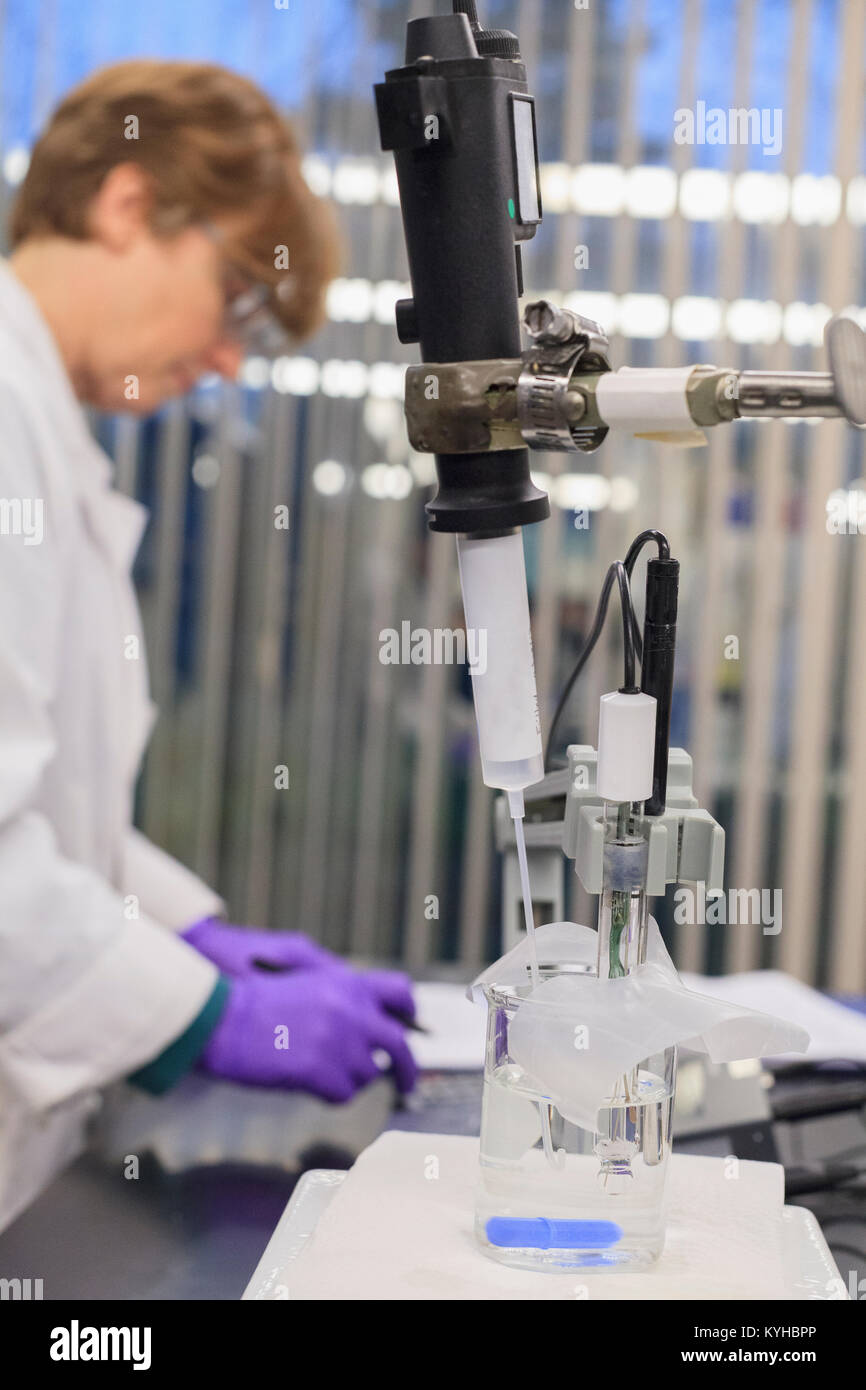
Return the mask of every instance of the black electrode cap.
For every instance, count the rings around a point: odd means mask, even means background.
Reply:
[[[402,344],[413,344],[419,341],[419,332],[416,308],[414,298],[406,298],[395,301],[395,317],[398,339]]]
[[[423,17],[408,21],[407,29],[405,62],[408,67],[422,57],[430,56],[437,60],[475,58],[479,57],[469,20],[465,13],[447,15]]]
[[[675,625],[677,621],[679,561],[672,559],[653,558],[649,560],[647,567],[646,598],[646,616],[655,625]]]
[[[480,57],[496,57],[521,61],[521,55],[518,37],[512,31],[497,29],[476,30],[474,34],[476,47]]]

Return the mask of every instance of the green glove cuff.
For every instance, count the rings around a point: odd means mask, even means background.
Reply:
[[[216,985],[201,1011],[181,1035],[153,1060],[126,1078],[129,1083],[155,1095],[163,1094],[176,1084],[193,1066],[218,1022],[227,1002],[231,986],[228,977],[220,975]]]

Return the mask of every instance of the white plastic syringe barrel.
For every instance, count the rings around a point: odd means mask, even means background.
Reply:
[[[518,531],[494,538],[456,538],[466,625],[475,642],[466,644],[476,659],[470,667],[484,783],[503,790],[519,790],[538,782],[545,775],[533,656],[522,533]]]

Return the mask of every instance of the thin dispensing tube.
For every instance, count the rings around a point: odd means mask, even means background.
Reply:
[[[529,945],[530,965],[530,976],[534,989],[540,982],[540,978],[535,930],[523,821],[525,812],[523,790],[507,791],[509,807],[514,825],[526,928]]]
[[[457,550],[467,632],[475,637],[477,658],[472,671],[473,694],[484,784],[506,791],[514,825],[530,959],[530,976],[533,989],[539,985],[540,977],[524,831],[524,788],[543,779],[544,766],[533,657],[524,554],[521,534],[517,530],[494,537],[457,536]],[[562,1168],[566,1156],[564,1150],[553,1151],[549,1107],[538,1101],[544,1155],[553,1168]]]
[[[530,954],[530,974],[533,989],[539,984],[540,978],[534,920],[523,820],[525,812],[523,789],[507,792],[510,811],[514,825],[523,900],[524,913]],[[543,1150],[548,1163],[557,1170],[564,1166],[566,1156],[564,1149],[554,1151],[551,1132],[549,1107],[539,1100],[538,1106],[541,1125]]]

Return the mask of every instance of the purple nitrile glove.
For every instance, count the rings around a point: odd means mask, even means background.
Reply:
[[[269,931],[226,923],[216,918],[208,918],[194,924],[179,934],[182,938],[228,975],[241,975],[255,969],[254,960],[262,959],[275,966],[287,969],[310,968],[344,964],[339,958],[304,935],[297,932]]]
[[[354,972],[345,968],[338,970],[301,970],[280,974],[256,972],[233,979],[225,1008],[196,1065],[215,1076],[245,1084],[305,1090],[332,1102],[348,1102],[357,1091],[382,1074],[372,1055],[379,1049],[391,1055],[396,1086],[404,1094],[412,1089],[418,1072],[401,1027],[374,998],[370,987]]]
[[[408,1019],[414,1018],[415,1008],[409,976],[398,972],[377,970],[357,971],[338,956],[297,932],[276,932],[234,925],[209,917],[180,932],[184,940],[226,974],[238,976],[261,972],[255,961],[265,961],[277,970],[323,970],[347,972],[366,987],[374,1002],[387,1012]]]

